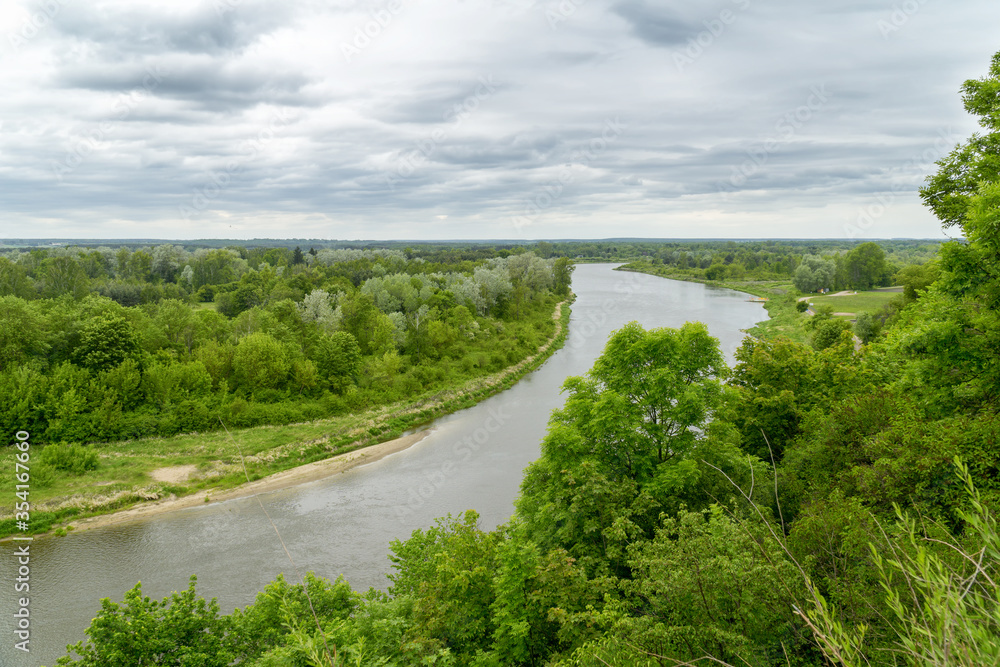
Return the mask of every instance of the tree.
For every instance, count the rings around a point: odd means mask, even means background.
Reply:
[[[129,322],[119,315],[104,314],[88,322],[81,330],[79,343],[73,353],[74,362],[94,372],[98,372],[113,369],[127,359],[132,359],[141,367],[141,349],[139,335]]]
[[[960,226],[966,240],[946,242],[940,250],[940,278],[920,297],[920,310],[908,309],[901,314],[913,327],[912,335],[893,337],[894,349],[909,362],[914,386],[934,385],[939,405],[960,404],[968,408],[984,405],[1000,393],[1000,367],[997,363],[996,350],[1000,348],[1000,93],[1000,56],[1000,51],[993,56],[988,76],[978,80],[967,80],[962,87],[964,107],[976,117],[984,132],[975,134],[937,163],[939,168],[921,191],[921,197],[946,227]]]
[[[824,288],[833,288],[836,270],[835,262],[827,260],[815,255],[805,255],[801,264],[796,268],[793,279],[796,288],[804,293],[815,292]]]
[[[967,112],[979,117],[979,124],[986,130],[985,134],[974,133],[966,142],[959,145],[947,156],[937,162],[938,171],[927,178],[927,185],[920,190],[921,199],[943,223],[945,227],[960,226],[965,227],[972,201],[978,195],[983,184],[1000,182],[1000,100],[1000,51],[993,56],[988,76],[978,80],[968,80],[962,85],[963,103]]]
[[[303,322],[314,322],[326,333],[333,333],[341,324],[342,313],[340,308],[334,309],[331,305],[331,296],[326,290],[314,289],[306,295],[298,306],[299,314]]]
[[[411,595],[416,598],[414,613],[417,627],[424,637],[438,639],[458,653],[475,654],[476,650],[487,645],[493,630],[490,607],[494,600],[493,577],[497,562],[497,543],[503,536],[498,532],[486,533],[478,528],[478,515],[471,510],[456,518],[437,519],[437,525],[424,531],[417,528],[406,542],[395,540],[391,545],[394,574],[389,575],[392,585],[390,591],[394,596]]]
[[[269,389],[281,386],[284,382],[290,368],[288,359],[282,344],[268,334],[258,332],[245,337],[239,341],[232,361],[234,375],[241,386],[251,392],[261,389]]]
[[[394,326],[391,320],[376,307],[371,296],[367,294],[353,294],[344,299],[341,307],[343,315],[342,324],[344,330],[352,334],[357,341],[363,354],[368,355],[380,355],[391,349],[395,349],[393,336]]]
[[[356,382],[361,360],[361,351],[357,341],[350,333],[341,331],[322,337],[317,347],[315,358],[317,369],[331,391],[341,393]]]
[[[851,324],[846,320],[832,317],[818,323],[812,336],[811,341],[812,346],[818,351],[826,349],[836,344],[840,341],[842,332],[851,331]]]
[[[44,295],[51,298],[65,294],[69,294],[75,299],[80,299],[88,294],[89,281],[84,271],[76,260],[68,256],[50,257],[42,262],[41,271]]]
[[[153,248],[150,269],[152,274],[167,282],[174,282],[178,271],[183,263],[188,259],[188,253],[180,246],[165,244]]]
[[[88,639],[70,647],[71,654],[58,659],[57,665],[84,667],[141,667],[157,665],[184,667],[225,667],[231,663],[232,657],[224,648],[223,640],[228,623],[226,617],[218,617],[219,607],[214,598],[208,602],[195,596],[196,577],[192,576],[188,588],[180,593],[175,592],[159,602],[142,596],[141,582],[126,593],[122,603],[113,603],[107,597],[101,601],[101,608],[86,632]],[[72,651],[79,655],[78,659],[72,658]]]
[[[293,252],[292,260],[291,262],[293,266],[305,263],[304,256],[300,246],[296,246]]]
[[[5,257],[0,257],[0,296],[14,296],[24,298],[30,298],[35,296],[28,273],[22,266],[11,261]]]
[[[845,261],[848,281],[852,289],[868,290],[873,286],[881,284],[887,274],[887,268],[884,250],[877,244],[873,242],[866,242],[853,249],[848,253]]]
[[[728,273],[728,269],[726,265],[720,263],[716,264],[713,264],[705,270],[705,277],[710,280],[716,281],[725,279]]]
[[[616,535],[628,530],[651,530],[660,512],[684,502],[702,502],[699,461],[709,457],[705,447],[708,417],[722,399],[721,379],[728,373],[717,344],[701,323],[687,323],[679,329],[656,329],[647,331],[634,322],[615,332],[587,377],[570,377],[563,386],[570,393],[564,408],[555,412],[539,458],[527,468],[517,509],[533,538],[545,549],[557,546],[567,549],[574,558],[585,558],[593,567],[606,562],[611,541],[607,533],[617,524]]]
[[[564,257],[556,258],[553,268],[553,291],[560,296],[568,296],[572,280],[572,274],[575,268],[568,258]]]
[[[865,312],[858,315],[854,327],[854,332],[863,343],[867,344],[873,341],[880,334],[882,323],[880,319],[870,313]]]
[[[904,296],[907,301],[916,300],[920,294],[924,293],[940,276],[940,267],[937,260],[920,265],[916,264],[907,265],[896,273],[895,283],[904,287]]]
[[[0,301],[0,370],[6,370],[14,366],[23,364],[31,357],[44,355],[50,349],[46,339],[46,327],[45,320],[31,304],[15,296],[1,296]]]

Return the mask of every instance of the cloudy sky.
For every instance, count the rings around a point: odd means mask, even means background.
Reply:
[[[798,0],[289,0],[41,0],[0,2],[0,237],[428,239],[666,237],[941,238],[941,226],[921,206],[915,191],[936,161],[976,128],[957,94],[963,80],[986,75],[991,55],[1000,49],[1000,4],[994,0]]]

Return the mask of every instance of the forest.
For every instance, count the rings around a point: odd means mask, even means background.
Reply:
[[[435,261],[393,250],[201,249],[190,252],[173,244],[148,249],[72,248],[9,252],[0,259],[0,391],[13,398],[0,406],[0,422],[5,430],[28,430],[42,443],[109,441],[216,429],[222,421],[231,426],[292,423],[358,410],[449,387],[461,380],[505,368],[534,351],[551,332],[553,306],[567,295],[571,268],[566,260],[544,260],[529,252],[512,255],[485,250],[475,259]]]
[[[721,665],[992,665],[1000,663],[1000,537],[993,512],[1000,493],[1000,427],[997,423],[1000,364],[1000,52],[985,78],[964,83],[962,101],[983,129],[942,159],[920,193],[924,202],[958,239],[940,244],[930,282],[916,290],[873,339],[858,347],[847,329],[820,347],[780,337],[746,339],[730,369],[703,324],[648,331],[633,323],[615,332],[589,374],[565,381],[566,405],[552,415],[540,458],[525,471],[515,515],[493,532],[479,529],[475,512],[445,518],[391,545],[393,569],[389,591],[355,592],[344,579],[275,580],[246,608],[221,616],[217,604],[197,597],[195,583],[161,601],[146,599],[137,585],[120,604],[106,599],[83,641],[62,665]],[[100,350],[85,325],[59,365],[33,373],[111,373],[130,355],[154,354],[128,336],[156,316],[141,306],[110,306],[111,317],[98,317],[124,356]],[[373,296],[367,312],[384,315],[384,346],[354,335],[362,358],[376,364],[415,345],[410,335],[395,343],[392,314]],[[301,284],[302,293],[343,290],[327,307],[348,322],[368,293],[345,277],[334,284]],[[457,277],[453,299],[434,319],[461,332],[458,307],[483,328],[497,304],[465,302]],[[267,313],[239,296],[262,288],[253,278],[225,283],[235,326],[250,327],[245,312]],[[253,395],[256,376],[237,363],[237,344],[226,386]],[[6,300],[43,321],[62,315],[17,295]],[[809,271],[840,271],[834,254],[817,247]],[[48,355],[60,340],[55,332],[26,354]],[[504,308],[514,322],[527,302],[512,293]],[[506,260],[540,265],[547,250],[536,255],[516,254]],[[321,357],[285,355],[291,380],[294,359],[319,366]],[[56,296],[80,309],[97,298]],[[178,359],[189,353],[181,337],[172,344]],[[782,274],[793,277],[799,267],[788,260]],[[473,272],[495,270],[494,259]],[[267,391],[294,392],[287,384]]]

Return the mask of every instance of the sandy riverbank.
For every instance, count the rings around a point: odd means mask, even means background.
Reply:
[[[311,463],[273,474],[264,478],[227,490],[208,490],[181,497],[173,497],[141,504],[115,513],[91,517],[70,522],[75,532],[79,531],[138,520],[177,510],[204,505],[208,502],[216,502],[268,492],[330,477],[358,466],[377,461],[387,456],[409,448],[431,433],[426,430]]]

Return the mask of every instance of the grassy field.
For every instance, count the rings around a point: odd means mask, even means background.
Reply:
[[[458,387],[360,413],[303,423],[232,430],[232,438],[225,430],[168,437],[86,445],[99,455],[98,469],[79,474],[32,475],[30,484],[31,526],[29,533],[39,534],[75,519],[118,511],[144,501],[186,495],[208,489],[224,490],[245,483],[241,454],[251,480],[391,439],[446,414],[470,406],[509,387],[538,366],[563,345],[568,329],[570,305],[561,304],[554,335],[534,355],[497,373],[471,380]],[[190,464],[198,468],[190,480],[177,484],[154,481],[150,474],[157,469]],[[0,514],[0,538],[16,533],[13,503],[4,502]],[[9,446],[0,455],[0,468],[13,471],[17,450]],[[42,448],[31,448],[31,459],[36,462]]]
[[[854,295],[834,296],[821,296],[811,297],[808,302],[815,307],[828,306],[833,308],[834,312],[842,312],[858,314],[864,312],[877,313],[890,301],[901,296],[898,292],[871,291],[867,292],[860,292]]]

